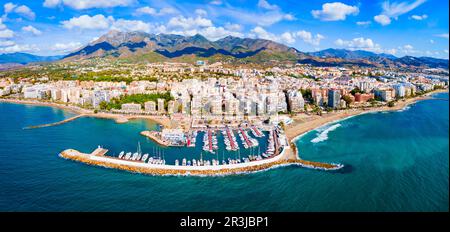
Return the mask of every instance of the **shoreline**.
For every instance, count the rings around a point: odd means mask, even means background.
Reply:
[[[96,113],[92,110],[88,110],[76,106],[59,104],[60,103],[38,101],[36,100],[13,99],[9,98],[0,98],[0,103],[2,102],[9,103],[27,105],[42,106],[53,107],[71,112],[79,115],[83,115],[84,117],[88,117],[108,119],[113,119],[117,123],[125,123],[130,120],[139,119],[143,119],[152,121],[165,127],[166,128],[170,128],[171,124],[169,118],[165,116],[145,115],[135,115],[117,114],[100,112]]]
[[[418,97],[406,99],[403,101],[399,101],[396,105],[392,107],[384,106],[374,108],[362,109],[352,109],[329,113],[331,114],[326,116],[321,116],[313,115],[314,119],[308,121],[302,122],[295,121],[291,124],[286,126],[285,132],[289,142],[294,143],[304,135],[314,130],[324,126],[348,119],[357,116],[370,113],[385,112],[398,111],[403,109],[410,105],[420,101],[427,100],[431,100],[430,95],[438,93],[448,92],[448,89],[442,89],[438,90],[435,90]]]

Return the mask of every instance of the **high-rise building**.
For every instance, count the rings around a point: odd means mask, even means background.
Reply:
[[[341,97],[340,90],[334,89],[329,89],[328,92],[328,106],[335,109],[339,108],[340,104],[340,99]]]
[[[164,99],[158,98],[157,101],[158,109],[158,113],[165,113],[165,104]]]

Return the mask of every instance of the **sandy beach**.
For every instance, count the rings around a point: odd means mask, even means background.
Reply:
[[[392,107],[385,106],[372,108],[340,110],[341,111],[332,112],[321,116],[317,115],[311,115],[307,117],[303,117],[300,119],[295,119],[294,117],[294,122],[286,126],[285,132],[288,139],[291,142],[301,135],[324,125],[331,122],[335,121],[342,120],[349,117],[371,112],[392,111],[397,111],[402,109],[409,105],[421,100],[432,99],[429,95],[442,92],[448,92],[447,88],[430,92],[422,96],[399,101]]]

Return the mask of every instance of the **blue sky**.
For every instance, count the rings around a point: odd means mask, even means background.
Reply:
[[[211,40],[216,40],[229,35],[245,37],[270,39],[296,48],[302,51],[312,51],[330,48],[343,48],[353,50],[361,49],[381,53],[389,53],[400,57],[406,55],[448,58],[449,28],[448,19],[449,9],[448,0],[374,0],[322,1],[292,0],[277,1],[273,0],[199,0],[183,1],[169,0],[163,1],[145,0],[4,0],[0,6],[0,53],[23,52],[45,55],[65,54],[86,44],[112,29],[126,31],[144,31],[150,33],[168,33],[186,35],[201,34]]]

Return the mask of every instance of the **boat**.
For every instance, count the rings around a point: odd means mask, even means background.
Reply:
[[[121,151],[119,154],[118,158],[121,159],[122,159],[125,153],[124,151]]]
[[[147,153],[143,155],[141,159],[142,162],[145,162],[147,159],[149,155],[149,153],[148,155]]]

